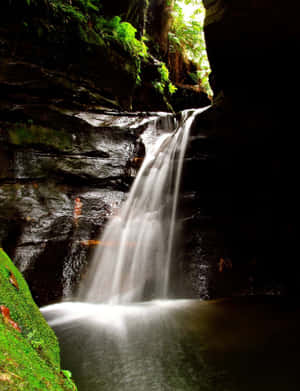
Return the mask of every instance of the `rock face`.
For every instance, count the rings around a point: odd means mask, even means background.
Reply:
[[[9,98],[13,95],[14,100],[19,100],[30,95],[40,97],[44,100],[57,101],[64,105],[72,103],[94,105],[127,109],[131,106],[132,97],[136,82],[137,66],[135,59],[118,44],[111,44],[100,38],[91,27],[88,31],[83,31],[76,21],[70,21],[70,15],[61,13],[54,2],[41,4],[37,7],[33,2],[28,6],[5,1],[1,8],[0,52],[1,56],[1,96]],[[13,70],[12,61],[18,61]]]
[[[250,293],[296,294],[298,248],[296,240],[299,191],[297,185],[297,101],[294,97],[298,86],[298,58],[295,54],[300,35],[300,27],[296,20],[300,5],[294,0],[287,5],[277,1],[204,0],[207,10],[205,33],[208,53],[212,69],[211,83],[215,93],[214,105],[195,121],[185,161],[181,207],[182,226],[186,246],[178,266],[188,275],[188,291],[202,297],[215,297]],[[27,52],[22,41],[16,51],[20,56],[11,58],[6,30],[1,26],[0,50],[2,55],[0,78],[1,119],[0,142],[0,233],[3,245],[21,266],[39,303],[53,301],[70,288],[64,281],[74,282],[98,233],[102,230],[102,224],[123,199],[132,179],[132,158],[141,152],[135,150],[137,137],[143,126],[137,125],[144,119],[137,116],[116,118],[112,113],[82,115],[82,110],[91,104],[109,107],[128,107],[133,83],[122,84],[124,79],[133,81],[121,72],[116,81],[116,95],[97,87],[97,76],[94,83],[85,77],[87,69],[71,67],[68,73],[38,63],[33,64],[20,54]],[[163,2],[150,1],[148,11],[148,29],[159,23],[166,27],[165,7],[160,19],[151,19]],[[130,14],[140,33],[145,25],[145,15],[134,1],[125,1],[122,16],[129,3],[139,12]],[[137,107],[144,108],[149,100],[147,90],[136,91]],[[153,110],[161,107],[154,94],[150,99]],[[148,70],[144,63],[147,82],[151,84],[152,64]],[[41,272],[46,276],[52,291],[45,289]],[[129,130],[133,120],[138,122],[135,130]]]
[[[53,331],[48,325],[33,300],[27,285],[20,273],[2,249],[0,249],[0,386],[1,390],[25,390],[40,391],[44,390],[67,391],[76,390],[76,387],[70,378],[66,377],[60,367],[60,358],[58,342]]]
[[[171,6],[161,0],[144,1],[130,0],[113,2],[106,0],[100,4],[98,11],[79,0],[61,2],[53,0],[39,4],[32,2],[20,4],[7,0],[2,0],[0,16],[0,101],[20,103],[49,103],[65,107],[102,107],[120,110],[147,110],[173,111],[170,102],[171,95],[166,87],[163,93],[155,87],[155,83],[161,81],[162,76],[160,72],[161,60],[168,62],[168,31],[171,21]],[[195,107],[199,100],[208,100],[204,93],[187,91],[189,98],[189,107]],[[175,110],[183,109],[188,104],[182,102],[182,93],[172,99]],[[136,29],[136,38],[141,40],[146,33],[149,38],[148,51],[133,36]],[[117,28],[124,22],[122,33],[117,33]],[[96,27],[106,22],[106,27]]]
[[[277,114],[276,108],[289,105],[297,80],[298,59],[294,55],[295,46],[299,36],[299,25],[296,20],[299,9],[299,3],[294,0],[289,2],[288,6],[280,1],[262,0],[263,1],[246,0],[242,2],[237,0],[228,1],[224,0],[205,0],[204,3],[207,8],[207,13],[205,31],[209,59],[213,72],[211,82],[216,95],[222,90],[226,97],[233,99],[235,104],[239,102],[244,106],[249,104],[254,106],[261,105]]]
[[[207,282],[208,296],[213,297],[241,294],[265,293],[274,294],[297,294],[298,269],[297,218],[299,191],[297,184],[297,148],[295,127],[298,122],[295,95],[299,82],[298,72],[299,60],[295,55],[296,42],[300,37],[300,27],[296,19],[299,12],[299,2],[293,1],[287,5],[279,1],[212,1],[205,1],[207,12],[205,32],[209,58],[212,68],[211,82],[215,92],[215,102],[212,108],[206,112],[195,122],[187,158],[184,179],[185,197],[189,202],[192,217],[186,225],[187,232],[193,232],[186,241],[189,256],[202,261],[189,268],[189,273],[193,274],[195,268],[206,268],[212,277]]]
[[[130,1],[115,3],[104,1],[97,12],[78,0],[70,3],[68,0],[44,2],[38,5],[34,2],[22,4],[4,0],[1,6],[0,20],[1,24],[0,35],[0,84],[1,88],[0,99],[18,102],[30,101],[49,102],[63,106],[99,106],[123,110],[141,109],[148,110],[147,104],[153,104],[161,110],[169,110],[165,95],[158,93],[153,85],[155,80],[160,80],[161,76],[158,70],[160,62],[149,56],[144,58],[133,43],[137,44],[127,31],[123,31],[123,38],[116,38],[116,31],[111,30],[111,34],[105,33],[105,28],[99,30],[97,26],[103,17],[107,24],[114,17],[118,17],[120,22],[131,22],[136,29],[136,36],[139,40],[144,33],[148,7],[147,1]],[[147,68],[146,75],[140,74]],[[140,99],[141,93],[145,99]]]
[[[153,88],[153,81],[161,77],[159,72],[160,62],[150,57],[147,62],[142,62],[143,84],[136,88],[137,60],[115,42],[105,41],[95,34],[92,24],[79,25],[87,30],[80,30],[75,19],[57,7],[56,1],[46,2],[38,8],[33,1],[29,6],[5,0],[0,7],[0,195],[0,242],[26,277],[36,302],[41,305],[58,300],[64,295],[68,295],[84,270],[84,266],[106,221],[112,213],[116,213],[120,204],[125,198],[136,169],[135,157],[142,157],[144,152],[137,139],[144,126],[144,115],[127,114],[118,116],[111,110],[125,110],[134,107],[139,109],[156,110],[167,109],[165,97]],[[103,1],[103,12],[108,19],[116,15],[116,5],[121,19],[130,21],[137,29],[137,33],[140,37],[146,28],[154,34],[156,26],[163,26],[163,31],[153,38],[165,46],[170,10],[162,1],[143,2],[131,0],[112,5],[110,1]],[[95,109],[94,113],[87,112],[91,107]]]
[[[91,250],[110,215],[116,213],[128,190],[136,171],[134,157],[143,156],[144,151],[137,141],[139,133],[143,130],[145,121],[143,114],[137,115],[117,116],[112,112],[104,114],[63,111],[53,106],[39,105],[20,105],[14,108],[2,108],[2,115],[8,119],[1,123],[0,138],[1,142],[0,153],[2,161],[0,175],[0,238],[2,245],[14,259],[16,264],[24,274],[30,286],[34,297],[39,304],[46,304],[70,293],[74,284],[80,277]],[[18,122],[8,121],[11,116]]]

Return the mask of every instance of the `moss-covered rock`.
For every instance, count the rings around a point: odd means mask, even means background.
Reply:
[[[0,364],[0,389],[9,391],[18,390],[31,391],[52,390],[59,391],[76,390],[76,387],[70,379],[61,371],[60,364],[59,347],[55,334],[47,324],[33,300],[27,284],[20,273],[2,249],[0,249]]]
[[[48,147],[54,148],[60,150],[71,150],[72,140],[72,135],[62,130],[60,131],[37,125],[30,123],[32,124],[17,123],[9,129],[9,138],[11,143],[15,145],[23,145],[32,144],[30,145],[42,144]]]

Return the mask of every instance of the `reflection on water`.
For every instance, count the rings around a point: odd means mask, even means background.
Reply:
[[[71,370],[80,391],[145,391],[254,391],[291,391],[298,390],[300,385],[298,370],[300,312],[293,304],[274,298],[249,298],[203,302],[196,300],[158,301],[122,306],[103,305],[79,303],[64,303],[45,307],[42,312],[59,337],[62,353],[62,366]]]

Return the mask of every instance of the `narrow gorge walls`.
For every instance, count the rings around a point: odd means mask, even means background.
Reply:
[[[296,1],[285,3],[278,1],[204,1],[207,8],[205,32],[208,54],[212,69],[211,84],[215,94],[213,107],[195,125],[195,133],[192,142],[195,159],[188,166],[185,179],[187,188],[194,191],[198,206],[198,222],[192,231],[208,233],[211,240],[208,252],[212,256],[208,264],[212,268],[211,291],[212,296],[252,293],[285,294],[298,295],[298,272],[297,217],[299,193],[297,184],[298,170],[297,133],[298,125],[297,94],[299,83],[299,60],[296,55],[300,34],[298,19],[299,5]],[[204,245],[198,241],[198,248]]]

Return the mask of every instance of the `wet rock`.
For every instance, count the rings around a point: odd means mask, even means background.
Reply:
[[[284,149],[281,153],[276,136],[277,123],[268,111],[253,110],[253,106],[246,108],[241,112],[234,106],[225,102],[212,107],[197,118],[191,131],[191,137],[185,160],[183,178],[183,197],[181,203],[185,213],[183,223],[187,256],[185,262],[189,274],[194,262],[198,269],[208,267],[207,293],[210,298],[246,294],[282,294],[295,295],[296,280],[294,272],[298,269],[295,263],[297,251],[296,219],[293,212],[296,208],[298,194],[290,177],[292,166],[286,171],[287,158]],[[220,267],[222,260],[231,267]],[[283,139],[282,146],[286,143]],[[288,189],[294,189],[287,193]]]
[[[23,121],[13,121],[12,110],[5,110],[8,115],[4,121],[0,123],[1,154],[0,189],[0,243],[14,259],[15,263],[24,274],[29,284],[34,297],[38,304],[46,304],[71,295],[93,251],[93,246],[111,214],[116,214],[120,205],[124,200],[129,187],[136,172],[134,156],[142,156],[145,152],[137,140],[147,121],[155,120],[156,114],[146,117],[142,114],[131,114],[118,116],[114,113],[91,113],[64,111],[52,106],[23,105],[16,109]],[[80,209],[75,217],[76,200],[80,200]]]
[[[2,246],[14,255],[15,263],[24,274],[38,303],[42,304],[59,299],[63,295],[70,294],[74,283],[78,281],[81,272],[88,259],[89,248],[84,245],[85,241],[98,238],[109,215],[117,210],[125,196],[123,192],[103,189],[74,188],[54,183],[49,182],[45,183],[11,184],[0,185],[0,221]],[[76,196],[80,198],[83,206],[76,226],[74,220],[74,209]]]
[[[178,112],[186,109],[204,107],[210,105],[211,103],[206,93],[192,86],[188,85],[180,85],[176,83],[177,90],[170,98],[170,102],[175,112]]]
[[[98,105],[113,108],[119,108],[118,102],[100,88],[95,86],[93,82],[87,78],[84,81],[77,73],[65,73],[57,69],[50,69],[39,64],[9,58],[2,57],[0,64],[0,68],[1,72],[0,81],[1,90],[0,95],[1,98],[16,104],[43,103],[52,103],[67,106]]]
[[[288,6],[279,1],[230,1],[208,0],[203,2],[207,9],[205,32],[208,55],[212,69],[211,83],[215,94],[213,106],[195,120],[185,160],[182,187],[182,224],[185,235],[185,251],[180,262],[186,273],[193,275],[193,270],[207,269],[208,278],[202,286],[210,298],[238,295],[261,294],[298,296],[298,269],[297,218],[299,191],[295,179],[298,174],[296,133],[294,124],[298,122],[296,100],[291,99],[299,83],[298,62],[295,58],[295,40],[300,38],[299,24],[296,16],[299,11],[299,2],[291,1]],[[190,289],[196,293],[200,290],[190,280]],[[286,76],[282,83],[278,77],[283,71]],[[279,52],[284,60],[284,66],[278,59]]]

